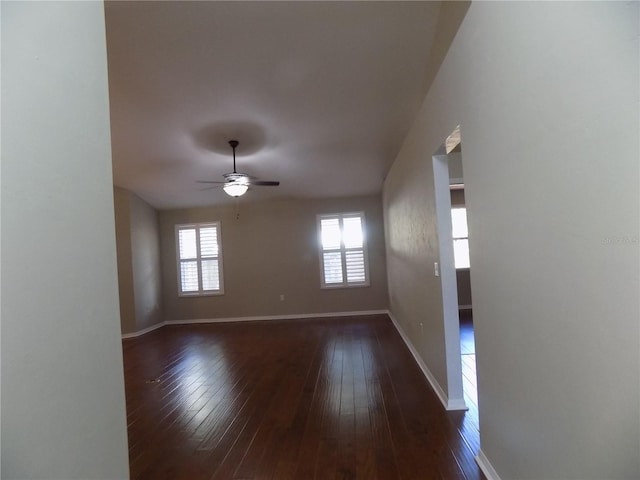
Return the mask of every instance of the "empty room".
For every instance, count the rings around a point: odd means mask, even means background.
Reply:
[[[0,414],[0,477],[7,480],[164,479],[317,479],[616,480],[640,478],[640,85],[639,2],[219,2],[161,1],[17,2],[0,3],[2,56]]]

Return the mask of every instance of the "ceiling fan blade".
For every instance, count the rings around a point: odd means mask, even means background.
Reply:
[[[196,181],[196,183],[211,184],[224,184],[228,182],[220,181]]]
[[[251,180],[253,181],[249,181],[250,185],[261,186],[279,186],[281,182],[277,181],[269,181]]]

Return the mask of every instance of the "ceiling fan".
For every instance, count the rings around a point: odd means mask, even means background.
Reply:
[[[243,173],[238,173],[236,170],[236,149],[240,143],[236,140],[230,140],[229,143],[233,151],[233,172],[224,174],[225,182],[215,181],[198,181],[198,183],[213,184],[221,184],[224,192],[233,197],[238,197],[243,195],[248,190],[249,186],[277,186],[281,183],[278,181],[263,181],[254,179],[247,174]]]

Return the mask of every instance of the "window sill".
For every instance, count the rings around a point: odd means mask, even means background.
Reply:
[[[342,284],[330,285],[332,284],[326,285],[321,285],[321,289],[326,290],[340,289],[355,288],[359,288],[370,287],[370,283],[359,283],[357,284]]]
[[[224,291],[218,291],[214,292],[210,292],[184,293],[179,293],[178,296],[180,298],[194,298],[201,297],[216,296],[220,296],[224,295]]]

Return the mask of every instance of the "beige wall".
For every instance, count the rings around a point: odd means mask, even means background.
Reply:
[[[114,187],[115,231],[116,235],[118,280],[120,313],[121,332],[124,333],[136,332],[136,318],[133,274],[131,230],[130,193],[122,188]]]
[[[208,319],[378,310],[387,308],[386,274],[381,201],[380,196],[327,200],[270,201],[249,204],[242,198],[238,207],[232,206],[160,211],[160,219],[165,315],[166,320]],[[321,289],[316,224],[316,214],[365,211],[371,286],[362,288]],[[177,223],[221,221],[225,295],[194,298],[178,297],[176,257],[174,228]],[[285,301],[280,300],[280,294],[285,295]]]
[[[461,148],[459,144],[458,147],[453,151],[447,154],[447,159],[449,170],[449,175],[450,179],[456,183],[463,179],[464,177],[462,159],[462,152],[458,150]]]
[[[421,116],[404,144],[385,181],[383,194],[390,311],[417,351],[444,392],[448,392],[444,334],[442,293],[439,278],[434,276],[434,262],[439,262],[438,234],[432,166],[430,152],[434,152],[438,145],[433,149],[425,143],[426,137],[423,133],[427,127],[421,124]]]
[[[639,328],[639,204],[638,43],[638,2],[473,2],[411,130],[384,184],[384,202],[391,309],[440,383],[445,381],[441,289],[432,269],[439,257],[434,211],[432,156],[455,126],[460,124],[464,143],[464,173],[470,230],[474,318],[476,337],[481,453],[502,479],[640,479]]]
[[[136,332],[157,324],[163,322],[162,280],[161,267],[159,217],[157,211],[135,194],[131,194],[130,207],[131,215],[131,233],[133,280],[135,300]]]
[[[467,308],[472,305],[471,285],[470,274],[470,269],[456,269],[456,280],[458,296],[458,304],[459,306]]]
[[[159,223],[158,214],[153,208],[136,195],[122,188],[114,187],[114,196],[120,305],[121,329],[123,334],[138,332],[163,322],[162,299]]]
[[[451,203],[452,207],[459,206],[464,206],[466,205],[465,200],[464,191],[465,190],[462,189],[458,190],[451,190],[450,195],[451,193]]]
[[[119,321],[111,162],[104,12],[102,2],[1,2],[2,25],[2,243],[1,427],[2,447],[1,478],[57,480],[129,479],[122,353]]]

